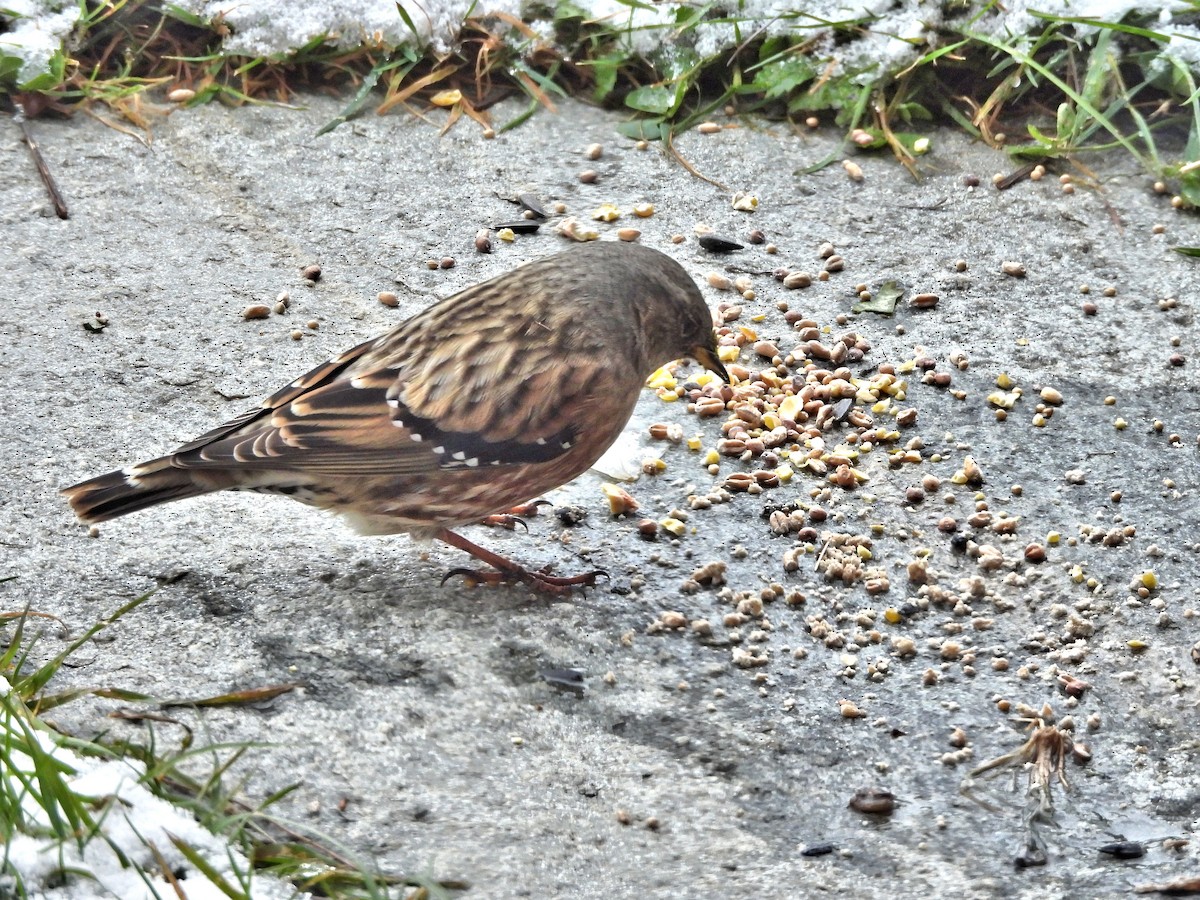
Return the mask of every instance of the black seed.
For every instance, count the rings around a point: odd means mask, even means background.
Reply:
[[[1047,862],[1047,858],[1046,854],[1043,850],[1036,848],[1030,848],[1026,853],[1014,858],[1014,864],[1016,868],[1021,869],[1044,866]]]
[[[1132,859],[1139,858],[1145,855],[1145,850],[1144,845],[1139,842],[1133,841],[1119,841],[1104,845],[1098,848],[1100,852],[1121,859]]]
[[[716,253],[726,253],[742,249],[743,245],[732,240],[711,234],[705,234],[698,237],[698,242],[703,249]]]
[[[535,197],[529,194],[520,194],[516,200],[524,209],[528,210],[539,218],[544,219],[548,217],[547,214]]]
[[[807,846],[801,851],[801,855],[807,857],[816,857],[831,854],[836,848],[833,843],[828,842]]]

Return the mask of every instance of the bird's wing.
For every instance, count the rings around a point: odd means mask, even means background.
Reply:
[[[378,341],[374,339],[359,345],[320,365],[263,400],[259,406],[248,410],[177,448],[174,454],[186,454],[217,442],[267,417],[277,409],[310,390],[333,381],[346,369],[375,346]]]
[[[468,468],[546,462],[571,450],[596,398],[615,387],[603,360],[564,367],[554,354],[534,347],[515,355],[471,334],[477,353],[465,352],[461,336],[441,335],[437,351],[416,359],[404,352],[407,326],[353,349],[319,367],[270,397],[261,405],[177,450],[172,463],[187,468],[281,469],[341,476],[368,475],[413,475],[449,468]]]

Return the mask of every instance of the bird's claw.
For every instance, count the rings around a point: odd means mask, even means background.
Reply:
[[[519,516],[510,512],[490,515],[481,520],[481,524],[491,527],[501,527],[513,531],[518,524],[528,532],[528,527],[524,520]]]
[[[548,500],[537,500],[515,506],[504,512],[487,516],[481,520],[481,524],[494,527],[502,527],[512,530],[519,524],[528,532],[528,527],[521,517],[528,516],[537,516],[539,507],[552,505]]]

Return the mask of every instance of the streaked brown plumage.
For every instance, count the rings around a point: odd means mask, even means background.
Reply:
[[[530,572],[460,537],[449,529],[513,507],[586,471],[616,439],[632,412],[645,378],[662,364],[687,355],[727,379],[718,358],[711,314],[690,276],[668,256],[636,244],[592,243],[531,263],[443,300],[379,337],[355,347],[302,376],[252,409],[163,457],[91,479],[63,490],[81,521],[101,522],[164,502],[226,489],[279,493],[344,515],[357,530],[371,535],[402,532],[445,540],[495,567],[496,574],[461,572],[487,581],[520,580],[551,591],[594,582],[597,573],[561,578]]]

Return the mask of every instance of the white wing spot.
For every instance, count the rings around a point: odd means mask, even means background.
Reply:
[[[561,444],[562,449],[569,450],[573,446],[571,441],[563,441]]]
[[[444,446],[438,446],[433,448],[433,452],[440,454],[444,454],[446,451]]]
[[[546,444],[546,440],[543,438],[539,438],[536,440],[536,444],[540,446],[544,446]]]
[[[423,439],[422,435],[416,432],[410,433],[410,439],[414,442],[421,442]]]
[[[479,458],[472,458],[466,461],[466,465],[469,467],[477,467],[479,464]]]

